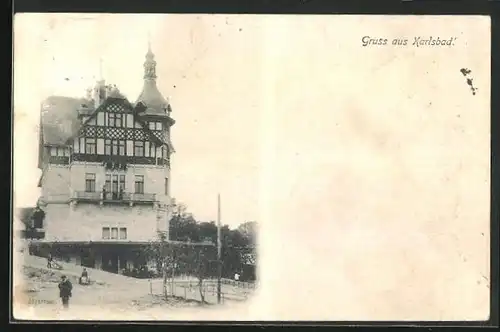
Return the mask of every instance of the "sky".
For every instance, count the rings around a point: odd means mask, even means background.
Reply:
[[[15,163],[26,167],[26,171],[16,172],[15,181],[17,206],[29,206],[35,203],[39,194],[36,186],[40,172],[37,168],[37,138],[40,103],[46,96],[57,95],[80,97],[85,95],[85,89],[94,84],[101,75],[109,84],[115,84],[130,101],[135,101],[142,88],[143,65],[149,38],[157,63],[157,85],[164,96],[170,98],[173,111],[172,116],[176,121],[171,134],[176,153],[172,158],[172,195],[200,220],[216,220],[217,194],[221,194],[223,222],[232,225],[258,218],[258,155],[259,103],[258,92],[260,81],[259,30],[258,23],[240,19],[236,23],[231,17],[134,15],[45,15],[32,14],[15,16],[15,114],[16,120]]]

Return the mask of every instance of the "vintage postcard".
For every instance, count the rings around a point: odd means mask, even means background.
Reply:
[[[12,315],[17,320],[205,320],[268,321],[272,320],[377,321],[487,320],[490,312],[490,17],[482,16],[237,15],[57,14],[17,14],[14,18],[14,190],[12,229]]]

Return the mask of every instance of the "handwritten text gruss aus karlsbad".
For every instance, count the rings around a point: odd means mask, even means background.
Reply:
[[[431,46],[450,47],[455,46],[456,37],[443,38],[430,36],[426,37],[419,36],[415,37],[414,36],[412,41],[405,37],[401,38],[393,38],[393,39],[373,37],[369,36],[363,36],[361,39],[361,43],[363,47],[372,46],[407,46],[422,47]]]

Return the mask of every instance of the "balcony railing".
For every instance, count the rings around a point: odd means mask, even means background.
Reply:
[[[130,201],[137,202],[155,202],[156,200],[156,196],[155,194],[145,193],[127,193],[127,195],[124,195],[124,199],[126,196]]]
[[[73,198],[79,200],[97,201],[101,200],[101,193],[99,192],[92,192],[80,191],[76,191]]]
[[[146,193],[129,193],[125,192],[121,193],[111,192],[94,192],[76,191],[73,196],[73,201],[91,202],[108,203],[125,203],[129,204],[142,203],[152,203],[156,202],[156,194]]]

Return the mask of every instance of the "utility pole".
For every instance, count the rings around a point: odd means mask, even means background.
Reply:
[[[217,301],[220,305],[221,301],[221,281],[222,271],[221,250],[221,209],[220,194],[218,194],[218,198],[217,201],[218,205],[217,216],[217,252],[218,270],[217,291]]]

